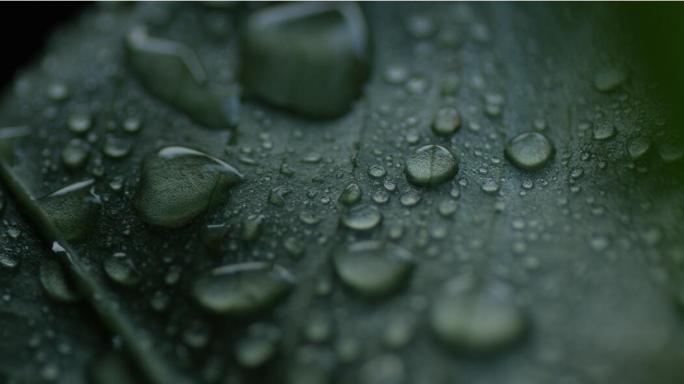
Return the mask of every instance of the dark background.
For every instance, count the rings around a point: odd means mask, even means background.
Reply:
[[[0,88],[3,88],[11,83],[17,70],[31,62],[35,55],[40,54],[48,36],[59,24],[78,14],[88,3],[67,2],[63,3],[19,3],[9,2],[0,4],[0,44],[2,51],[0,58]]]

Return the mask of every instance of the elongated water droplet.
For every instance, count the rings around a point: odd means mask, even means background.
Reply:
[[[232,316],[248,315],[265,310],[273,306],[289,292],[293,283],[293,277],[282,267],[259,262],[251,262],[216,268],[195,282],[193,292],[195,298],[202,306],[211,311]]]
[[[528,324],[525,316],[517,306],[485,292],[473,292],[445,293],[434,302],[430,314],[430,321],[433,331],[440,341],[454,350],[467,353],[482,354],[495,352],[519,340],[524,334]]]
[[[184,147],[174,146],[163,148],[144,162],[142,167],[140,183],[135,199],[135,205],[138,211],[146,222],[151,224],[168,227],[179,227],[187,223],[223,198],[228,188],[238,183],[242,178],[241,174],[234,168],[228,164],[218,159],[196,150]]]
[[[128,62],[133,72],[148,92],[185,113],[193,120],[206,127],[219,129],[237,126],[239,115],[239,100],[237,91],[207,83],[207,77],[203,67],[192,49],[178,42],[150,37],[144,28],[139,27],[133,29],[126,37],[126,50]]]
[[[368,70],[369,50],[368,32],[361,9],[354,3],[289,3],[264,8],[252,14],[246,23],[241,72],[245,87],[260,98],[275,105],[309,116],[320,117],[338,116],[348,110],[359,92]]]

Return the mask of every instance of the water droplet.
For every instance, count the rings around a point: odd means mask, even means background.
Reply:
[[[242,222],[242,232],[241,237],[243,241],[252,242],[256,240],[260,236],[261,232],[262,224],[265,218],[263,215],[250,215]]]
[[[106,259],[103,264],[103,268],[108,277],[113,281],[123,286],[132,286],[137,284],[140,280],[140,276],[132,262],[123,254],[118,254],[118,253]]]
[[[455,350],[468,353],[481,354],[496,352],[520,339],[524,334],[527,328],[527,319],[517,306],[487,292],[462,292],[456,293],[446,292],[434,302],[430,312],[430,321],[433,332],[442,343]]]
[[[116,137],[108,136],[105,140],[103,151],[105,155],[111,158],[115,159],[119,159],[124,157],[128,155],[132,148],[132,144],[128,140]]]
[[[594,125],[593,136],[594,140],[606,140],[612,138],[615,134],[615,129],[614,125],[608,122],[600,122]]]
[[[285,205],[285,195],[289,194],[290,190],[285,187],[279,186],[272,189],[269,193],[269,202],[274,205],[281,207]]]
[[[376,190],[372,195],[372,199],[375,203],[380,204],[384,204],[388,202],[390,196],[388,192],[384,190]]]
[[[460,115],[456,109],[452,108],[440,108],[436,114],[432,125],[432,129],[435,134],[445,136],[451,135],[455,133],[460,128],[461,124],[461,120]]]
[[[628,75],[627,71],[626,71],[621,68],[614,67],[610,68],[606,68],[602,69],[595,74],[594,81],[594,85],[597,90],[603,92],[609,92],[615,90],[623,84],[627,79]]]
[[[379,225],[382,220],[382,216],[377,207],[370,205],[360,205],[349,209],[340,217],[340,224],[345,227],[357,231],[365,231],[370,230]]]
[[[14,269],[17,267],[18,263],[17,259],[12,256],[7,254],[3,252],[3,253],[0,254],[0,267],[2,267],[8,269]]]
[[[73,170],[82,168],[85,164],[89,156],[89,147],[87,143],[79,139],[71,139],[62,151],[61,156],[63,162],[66,167]]]
[[[631,159],[636,160],[644,156],[649,150],[651,145],[650,141],[646,138],[642,136],[638,136],[629,140],[627,144],[627,151]]]
[[[420,148],[406,160],[405,171],[408,181],[416,185],[423,186],[435,186],[443,183],[453,178],[458,170],[458,160],[445,148],[438,145],[427,145]]]
[[[336,250],[333,259],[335,271],[345,285],[361,295],[374,297],[388,294],[397,290],[406,281],[413,266],[411,255],[407,250],[396,245],[379,241],[362,241],[345,246]]]
[[[435,22],[431,18],[424,16],[420,16],[416,15],[411,17],[407,21],[407,30],[412,37],[419,38],[425,38],[429,37],[434,34],[437,28]]]
[[[78,298],[78,294],[71,283],[62,264],[53,259],[46,258],[41,261],[39,272],[40,281],[47,294],[53,299],[64,302],[75,302]]]
[[[414,206],[420,202],[421,198],[420,194],[417,192],[413,190],[409,190],[401,195],[400,198],[400,203],[401,205],[406,207],[410,207]]]
[[[282,267],[260,262],[250,262],[216,268],[196,281],[193,290],[195,299],[206,309],[222,314],[233,316],[250,315],[271,308],[288,293],[293,283],[293,277]]]
[[[163,148],[144,162],[142,167],[140,183],[135,199],[135,205],[143,220],[150,224],[168,227],[179,227],[187,223],[206,210],[212,205],[221,200],[228,188],[236,184],[242,179],[242,175],[230,165],[218,159],[198,151],[188,148],[176,146]]]
[[[496,180],[492,179],[488,179],[483,182],[483,183],[481,187],[484,192],[489,193],[494,193],[498,191],[499,189],[499,185]]]
[[[361,368],[361,384],[406,384],[407,374],[405,365],[400,356],[390,354],[382,354],[367,361]]]
[[[132,117],[125,119],[123,123],[123,129],[125,132],[132,133],[136,133],[140,131],[142,126],[142,123],[140,119]]]
[[[92,121],[90,115],[81,113],[77,113],[70,116],[67,122],[67,125],[70,131],[77,134],[81,134],[89,131],[92,125]]]
[[[63,101],[69,97],[69,89],[65,84],[61,83],[53,83],[48,87],[47,92],[49,98],[56,101]]]
[[[346,205],[350,205],[354,204],[359,201],[360,201],[361,197],[361,191],[360,187],[356,182],[352,182],[345,187],[340,195],[339,200],[342,203]]]
[[[126,38],[126,50],[128,62],[133,72],[144,87],[149,93],[187,114],[190,118],[199,124],[209,128],[229,128],[237,125],[239,116],[239,100],[237,91],[207,83],[207,77],[202,65],[192,49],[176,41],[166,40],[149,36],[145,28],[137,27],[130,31]]]
[[[456,211],[458,206],[456,201],[452,200],[454,199],[446,198],[448,199],[445,199],[439,204],[438,209],[439,214],[445,217],[447,217],[453,215]]]
[[[262,366],[274,356],[277,350],[277,343],[280,337],[280,333],[278,329],[264,324],[252,324],[248,329],[248,335],[238,342],[236,350],[236,357],[239,364],[244,367],[249,368],[254,368]]]
[[[397,65],[393,65],[386,68],[386,69],[383,75],[385,81],[390,84],[400,84],[406,81],[408,76],[408,72],[405,67]]]
[[[544,166],[552,157],[554,153],[554,147],[550,140],[543,134],[536,132],[527,132],[519,135],[508,142],[505,149],[505,155],[514,165],[525,170],[535,170]]]
[[[268,102],[308,116],[331,117],[339,115],[347,111],[358,94],[368,71],[369,51],[369,37],[362,10],[354,3],[288,3],[260,9],[252,14],[246,23],[241,72],[244,85],[251,92]]]
[[[600,235],[596,235],[592,236],[589,243],[591,248],[595,251],[600,252],[601,252],[607,249],[610,245],[610,241],[606,236]]]
[[[667,163],[674,162],[680,159],[684,156],[684,149],[680,147],[673,144],[668,143],[664,143],[658,146],[658,153],[662,160]]]
[[[385,168],[380,165],[375,164],[370,166],[368,172],[369,175],[374,178],[381,178],[385,176],[386,172]]]
[[[91,230],[94,227],[100,212],[100,200],[92,191],[94,180],[90,179],[84,181],[78,182],[61,189],[41,199],[40,204],[56,228],[66,241],[78,240],[83,239]]]

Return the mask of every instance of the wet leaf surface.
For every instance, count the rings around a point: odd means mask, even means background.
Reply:
[[[673,141],[653,86],[629,47],[633,31],[616,21],[610,5],[480,4],[362,4],[372,48],[371,70],[360,97],[349,102],[354,87],[332,97],[337,118],[309,119],[321,92],[297,105],[280,103],[280,95],[290,100],[290,85],[265,66],[266,91],[241,98],[238,118],[221,107],[192,72],[195,64],[169,64],[177,76],[155,72],[161,61],[132,62],[126,40],[141,25],[152,36],[192,50],[206,78],[220,93],[239,89],[244,21],[268,5],[139,4],[97,6],[54,34],[41,59],[20,74],[0,102],[3,208],[0,232],[0,382],[116,383],[138,380],[156,383],[568,383],[680,383],[683,379],[682,281],[683,275],[681,150]],[[290,51],[271,44],[299,38],[297,33],[270,36],[263,54],[292,55],[287,71],[296,71],[306,93],[344,62],[323,60],[310,78],[297,71],[308,48]],[[157,189],[151,190],[144,163],[170,145],[202,151],[201,161],[156,164]],[[90,178],[86,195],[48,205],[37,199]],[[349,39],[338,18],[324,17],[304,26]],[[430,144],[457,156],[452,165],[442,150],[409,167],[418,152]],[[155,221],[135,204],[142,196],[154,205]],[[339,253],[366,244],[376,245],[368,255]],[[244,177],[239,185],[223,178],[234,166]],[[73,285],[79,301],[54,300],[62,294]],[[529,134],[514,153],[506,147]],[[52,272],[59,261],[65,276]],[[235,123],[213,124],[225,116]]]

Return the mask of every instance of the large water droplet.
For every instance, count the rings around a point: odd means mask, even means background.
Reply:
[[[140,183],[135,199],[135,205],[144,220],[151,224],[168,227],[179,227],[187,223],[218,201],[224,196],[228,188],[238,183],[242,178],[241,174],[233,167],[218,159],[198,151],[185,147],[173,146],[163,148],[145,161],[142,167]]]
[[[361,9],[354,3],[288,3],[265,8],[253,13],[247,22],[243,44],[242,77],[245,87],[257,96],[270,103],[305,115],[317,117],[332,117],[343,113],[349,109],[353,100],[358,94],[367,72],[369,53],[368,32]]]
[[[456,293],[446,292],[434,302],[430,314],[431,327],[438,339],[446,345],[458,351],[479,354],[495,352],[521,338],[524,334],[528,325],[527,320],[522,311],[514,304],[486,292],[469,291]]]
[[[542,134],[537,132],[527,132],[519,135],[508,142],[505,149],[505,155],[515,166],[527,170],[534,170],[543,167],[552,157],[554,153],[554,147],[550,140]]]
[[[408,181],[414,184],[422,186],[434,186],[445,182],[453,178],[458,170],[458,161],[448,149],[438,145],[427,145],[420,148],[406,160],[405,171]]]
[[[265,310],[273,306],[284,296],[288,293],[293,283],[293,278],[285,269],[279,266],[260,262],[249,262],[240,264],[221,267],[215,269],[195,282],[193,293],[195,298],[203,307],[214,312],[233,316],[248,315]]]
[[[70,241],[83,239],[95,225],[100,212],[100,200],[92,191],[94,180],[90,179],[84,181],[78,182],[61,189],[41,199],[40,204],[58,231],[65,240]]]
[[[193,120],[201,125],[211,128],[229,128],[237,125],[239,112],[239,101],[237,92],[233,90],[207,83],[207,77],[203,67],[192,49],[178,42],[150,37],[145,29],[138,27],[129,32],[126,38],[126,49],[128,62],[133,72],[148,92],[185,113]]]
[[[379,241],[362,241],[337,249],[333,257],[335,271],[345,285],[361,295],[374,297],[384,295],[392,292],[399,288],[406,280],[413,266],[410,253],[405,249],[393,244]]]

